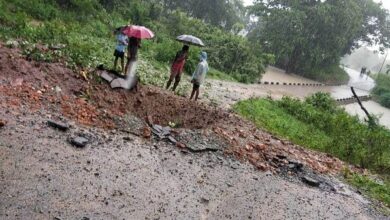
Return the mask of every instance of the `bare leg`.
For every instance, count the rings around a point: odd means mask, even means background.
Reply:
[[[175,78],[175,80],[174,85],[172,91],[175,91],[180,81],[180,78]]]
[[[199,88],[196,90],[195,101],[198,100],[199,92]]]
[[[125,73],[125,67],[124,62],[124,58],[121,58],[121,69],[122,67],[121,71],[123,72],[124,75]]]
[[[128,67],[129,69],[130,60],[127,60],[127,62],[125,68],[124,74],[127,75]]]
[[[191,93],[190,99],[191,101],[196,91],[194,88]]]
[[[166,89],[170,89],[169,88],[172,82],[172,78],[169,78],[168,83],[167,81]]]

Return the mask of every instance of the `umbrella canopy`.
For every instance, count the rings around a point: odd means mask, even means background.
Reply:
[[[184,43],[193,45],[203,47],[205,46],[202,40],[194,36],[190,35],[181,35],[176,38],[176,40],[181,42]]]
[[[140,39],[149,39],[154,37],[154,33],[146,27],[142,26],[131,25],[124,28],[122,32],[129,37],[132,37]]]

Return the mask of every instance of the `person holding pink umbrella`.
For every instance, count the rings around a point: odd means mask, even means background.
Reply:
[[[141,26],[132,25],[125,28],[124,27],[123,33],[129,37],[130,37],[128,47],[128,55],[127,62],[125,70],[126,74],[128,74],[130,64],[136,62],[137,60],[138,48],[140,48],[141,39],[149,39],[154,37],[154,33],[152,31],[145,27]]]
[[[128,45],[127,61],[125,69],[125,73],[127,74],[130,63],[138,61],[137,60],[138,49],[142,46],[140,46],[141,40],[141,39],[133,37],[130,37]]]
[[[136,74],[138,49],[140,48],[141,39],[149,39],[154,37],[154,33],[147,28],[142,26],[130,25],[132,26],[126,26],[122,31],[125,35],[129,37],[128,50],[128,56],[126,65],[125,69],[126,79],[118,78],[111,82],[111,88],[121,88],[128,89],[137,88],[138,78]]]

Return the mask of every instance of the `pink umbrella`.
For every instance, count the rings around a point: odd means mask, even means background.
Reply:
[[[154,37],[154,33],[146,27],[142,26],[131,25],[124,28],[122,32],[126,35],[130,37],[132,37],[140,39],[149,39]]]

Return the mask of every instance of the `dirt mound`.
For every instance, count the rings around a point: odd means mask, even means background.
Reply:
[[[3,105],[16,107],[26,103],[34,109],[45,107],[50,104],[59,106],[64,115],[86,125],[92,125],[107,128],[111,128],[116,127],[110,119],[130,113],[142,118],[146,116],[151,116],[156,123],[163,125],[174,124],[178,127],[189,128],[203,128],[216,123],[225,118],[227,114],[219,110],[208,107],[181,97],[178,97],[170,92],[156,88],[147,86],[141,86],[139,91],[135,93],[122,90],[112,90],[109,85],[97,80],[96,76],[93,72],[86,74],[86,71],[73,71],[60,63],[45,63],[32,61],[28,61],[21,55],[19,49],[12,49],[2,46],[0,48],[0,65],[1,71],[0,82],[3,82],[0,89],[6,97],[12,97],[5,101]]]
[[[156,124],[166,125],[172,123],[181,128],[194,128],[198,129],[208,127],[223,120],[228,114],[218,109],[213,109],[205,105],[190,101],[188,99],[177,96],[168,91],[164,91],[155,87],[142,86],[138,92],[136,93],[120,90],[111,91],[108,85],[104,84],[95,86],[92,95],[92,99],[97,106],[107,109],[111,109],[111,111],[118,115],[130,112],[141,118],[151,116]]]

